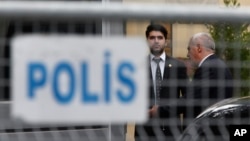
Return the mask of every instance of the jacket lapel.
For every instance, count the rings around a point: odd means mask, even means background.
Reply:
[[[149,85],[148,83],[149,87],[149,96],[151,99],[154,98],[154,86],[153,88],[154,84],[153,86],[153,80],[151,66],[151,60],[149,59],[151,59],[149,55],[148,59],[149,63],[148,61],[149,66],[148,64],[149,67],[148,68],[149,71],[148,78]]]
[[[169,56],[166,56],[165,61],[164,72],[163,76],[163,80],[166,79],[170,78],[169,77],[170,72],[171,64],[169,60],[171,60],[167,57]]]

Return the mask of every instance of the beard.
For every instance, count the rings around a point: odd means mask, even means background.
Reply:
[[[153,55],[158,56],[159,56],[164,52],[164,48],[163,48],[159,50],[155,50],[151,48],[150,47],[150,51]]]

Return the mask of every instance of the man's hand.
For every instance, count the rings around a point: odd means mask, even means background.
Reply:
[[[149,114],[150,118],[155,117],[159,116],[158,115],[158,105],[154,105],[149,111]]]

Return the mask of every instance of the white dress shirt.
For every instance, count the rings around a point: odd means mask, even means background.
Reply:
[[[155,57],[152,53],[150,56],[150,57],[152,76],[153,79],[154,91],[156,97],[156,92],[155,77],[156,73],[157,63],[152,59]],[[162,78],[163,78],[165,63],[166,56],[165,52],[163,52],[160,57],[161,59],[161,61],[159,62],[161,73]]]

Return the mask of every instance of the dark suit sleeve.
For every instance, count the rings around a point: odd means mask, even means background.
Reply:
[[[204,110],[210,106],[223,99],[228,98],[233,96],[233,92],[232,83],[233,83],[231,74],[225,63],[220,59],[214,55],[211,55],[210,57],[206,59],[200,67],[196,70],[191,84],[188,90],[188,94],[186,96],[186,104],[187,102],[186,110],[190,112],[188,114],[186,111],[185,118],[192,119],[193,119],[198,115]]]
[[[186,106],[185,102],[186,103],[187,92],[188,90],[187,91],[189,84],[189,80],[187,74],[187,70],[186,66],[182,63],[181,63],[179,68],[178,71],[179,86],[178,89],[179,90],[181,94],[176,104],[177,114],[179,115],[185,113]]]
[[[179,86],[178,84],[179,88],[178,86],[178,91],[181,92],[180,98],[185,98],[187,93],[188,78],[187,74],[187,70],[186,66],[182,63],[180,63],[178,70],[178,80]]]
[[[176,68],[170,69],[173,70],[171,74],[170,72],[170,79],[166,80],[169,81],[169,89],[168,93],[170,93],[168,98],[167,96],[166,101],[168,102],[163,103],[162,106],[159,107],[159,116],[162,118],[166,118],[173,117],[175,118],[179,116],[183,111],[184,107],[183,100],[186,96],[187,88],[186,89],[188,80],[186,66],[181,62],[177,60],[173,63],[176,65]]]

